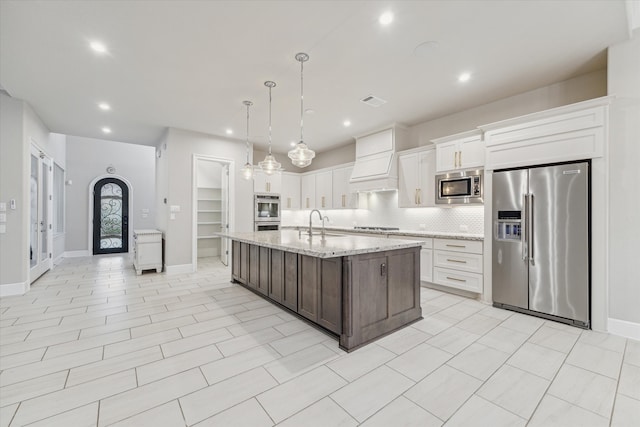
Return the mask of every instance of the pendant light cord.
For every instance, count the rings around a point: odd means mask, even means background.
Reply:
[[[249,150],[250,146],[249,141],[249,108],[251,104],[248,102],[246,102],[247,117],[246,130],[246,162],[248,165],[249,161]]]
[[[303,142],[303,119],[304,115],[303,104],[304,99],[303,88],[303,71],[304,61],[300,61],[301,65],[301,105],[300,109],[301,117],[300,123],[301,129],[301,133],[300,142]]]
[[[272,94],[272,87],[273,86],[269,85],[269,134],[269,141],[268,154],[271,155],[272,133],[272,127],[271,122],[272,122],[271,118],[272,110],[271,112]]]

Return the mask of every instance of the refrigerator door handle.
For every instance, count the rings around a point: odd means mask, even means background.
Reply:
[[[535,265],[534,254],[534,217],[533,213],[534,207],[534,196],[531,192],[529,195],[528,211],[529,225],[529,236],[528,240],[529,248],[529,261],[531,265]]]
[[[523,216],[522,221],[523,229],[521,233],[523,241],[522,242],[522,261],[527,262],[528,246],[528,236],[527,234],[529,229],[528,224],[528,216],[527,212],[528,208],[528,194],[523,194]]]

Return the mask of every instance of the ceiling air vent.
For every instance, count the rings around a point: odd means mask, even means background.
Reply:
[[[361,102],[373,107],[378,107],[386,103],[387,101],[372,95],[370,95],[360,100],[362,101]]]

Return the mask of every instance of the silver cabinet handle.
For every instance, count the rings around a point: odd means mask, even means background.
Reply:
[[[417,205],[418,203],[418,189],[416,188],[414,192],[414,204]]]
[[[458,166],[458,151],[455,151],[454,154],[454,168],[457,168]]]
[[[343,194],[342,197],[342,207],[346,207],[346,195]]]
[[[321,196],[321,207],[323,207],[324,209],[325,205],[325,196]]]
[[[458,245],[450,244],[446,244],[447,247],[463,248],[467,248],[466,247],[465,245]]]
[[[468,262],[463,260],[447,259],[448,262],[461,263],[467,264],[466,263]]]
[[[459,151],[459,167],[462,167],[462,156],[463,152],[461,151]]]
[[[306,201],[306,207],[308,210],[309,206],[309,199],[307,196]]]
[[[466,280],[447,276],[446,278],[450,280],[461,282],[466,282]]]
[[[290,208],[291,208],[291,199],[289,196],[287,199],[287,207]]]

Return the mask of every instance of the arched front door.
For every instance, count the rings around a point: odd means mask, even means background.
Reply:
[[[93,217],[93,254],[98,254],[121,253],[128,252],[128,207],[129,191],[127,185],[121,180],[114,178],[105,178],[100,180],[95,184],[93,194],[94,202]]]

